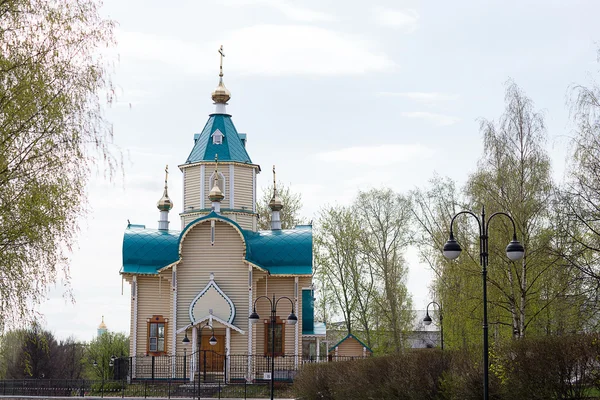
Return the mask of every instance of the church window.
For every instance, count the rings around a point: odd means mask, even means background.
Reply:
[[[275,356],[280,356],[285,354],[285,326],[284,322],[278,316],[275,325]],[[272,352],[272,343],[273,337],[272,324],[270,319],[265,321],[265,326],[264,355],[270,356]]]
[[[168,321],[168,319],[164,319],[162,315],[154,315],[153,317],[147,320],[148,328],[147,353],[150,355],[161,355],[166,353],[166,336]]]
[[[225,176],[220,172],[217,174],[219,175],[218,182],[218,186],[222,193],[225,194],[225,186],[226,188],[225,181]],[[209,191],[211,190],[214,185],[215,172],[213,172],[209,180]]]
[[[218,145],[222,144],[224,135],[223,134],[218,128],[212,135],[213,140],[213,144],[217,144]]]

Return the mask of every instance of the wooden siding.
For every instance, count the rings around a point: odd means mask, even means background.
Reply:
[[[235,165],[234,168],[234,209],[243,209],[249,211],[253,211],[253,201],[254,203],[252,176],[254,167],[246,167]]]
[[[232,301],[236,308],[236,315],[233,324],[242,330],[247,331],[248,325],[248,267],[243,261],[245,247],[239,234],[231,225],[216,220],[214,247],[210,243],[210,222],[206,221],[191,228],[184,239],[181,251],[183,260],[177,267],[178,279],[177,318],[178,329],[190,323],[189,306],[198,293],[203,290],[209,281],[210,273],[214,273],[215,281],[221,289]],[[236,331],[231,331],[231,354],[247,354],[247,336],[241,334]],[[183,338],[178,339],[178,344]]]
[[[188,207],[194,207],[194,209],[200,209],[200,173],[201,167],[199,165],[188,168],[185,169],[184,190],[184,197],[183,212],[188,211]]]
[[[337,350],[337,354],[335,348],[328,353],[335,356],[344,357],[363,357],[363,346],[355,339],[353,337],[349,337],[340,344],[338,345]],[[368,351],[364,354],[371,354]]]
[[[147,337],[147,320],[154,315],[161,315],[169,319],[169,324],[166,331],[165,346],[167,353],[171,353],[171,327],[172,291],[169,282],[165,279],[154,276],[137,276],[137,283],[138,310],[137,327],[137,348],[134,354],[138,355],[142,355],[146,353]]]
[[[223,215],[235,221],[244,229],[249,230],[253,230],[253,219],[254,221],[255,216],[246,214],[229,214],[226,212],[224,212]]]

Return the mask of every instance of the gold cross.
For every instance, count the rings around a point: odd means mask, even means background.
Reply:
[[[165,186],[166,188],[168,177],[168,165],[166,165],[165,170]]]
[[[219,76],[222,77],[223,77],[223,59],[225,56],[224,52],[223,51],[223,45],[221,45],[218,51],[220,55],[220,72]]]

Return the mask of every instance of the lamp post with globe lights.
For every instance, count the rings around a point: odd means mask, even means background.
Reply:
[[[432,323],[432,319],[429,314],[429,306],[433,304],[437,306],[439,315],[440,329],[441,344],[440,346],[442,351],[444,348],[443,327],[443,319],[442,308],[437,302],[433,301],[427,305],[426,311],[426,315],[423,320],[424,324],[428,326]]]
[[[461,253],[462,249],[458,242],[454,239],[453,226],[455,220],[459,215],[466,214],[471,215],[477,221],[479,228],[480,263],[482,268],[483,298],[483,352],[484,374],[484,400],[489,400],[489,354],[488,331],[487,306],[487,271],[489,251],[488,242],[489,238],[488,234],[490,221],[497,216],[505,216],[511,221],[513,229],[513,238],[506,248],[506,255],[512,261],[520,261],[524,256],[524,247],[517,239],[516,230],[516,226],[513,218],[507,212],[496,212],[492,214],[486,219],[485,210],[483,206],[480,218],[471,211],[461,211],[454,215],[451,221],[449,239],[443,247],[443,253],[446,258],[453,260],[457,258]]]
[[[298,322],[298,318],[294,313],[294,302],[290,298],[283,296],[276,299],[274,294],[272,299],[266,296],[260,296],[254,301],[253,308],[253,312],[250,314],[249,319],[250,324],[253,324],[260,320],[260,318],[256,311],[256,304],[259,299],[264,298],[268,300],[271,306],[271,327],[272,331],[271,354],[271,381],[270,396],[271,400],[274,400],[274,368],[275,346],[275,336],[276,314],[276,310],[278,302],[283,299],[286,299],[291,302],[292,310],[287,319],[287,324],[294,325]]]

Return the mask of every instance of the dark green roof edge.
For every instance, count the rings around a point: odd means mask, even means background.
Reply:
[[[342,339],[328,350],[328,352],[331,352],[333,350],[343,342],[349,338],[352,338],[356,340],[365,348],[372,353],[374,352],[370,349],[370,348],[354,335],[350,333],[347,336]]]

